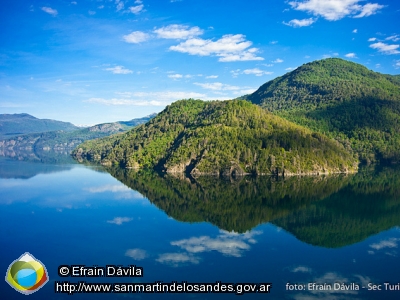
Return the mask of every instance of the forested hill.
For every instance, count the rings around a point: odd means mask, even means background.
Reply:
[[[246,101],[220,101],[206,102],[199,100],[181,100],[172,104],[150,121],[126,133],[83,143],[72,153],[79,159],[86,159],[107,165],[119,165],[124,167],[158,169],[173,173],[210,174],[242,174],[246,173],[269,174],[277,173],[281,174],[328,173],[355,171],[357,167],[357,159],[341,145],[321,134],[317,134],[274,115]]]
[[[39,119],[23,112],[22,114],[0,114],[0,138],[4,138],[11,137],[17,135],[29,133],[35,133],[52,131],[61,130],[67,131],[79,129],[76,126],[68,122],[65,122],[48,119]]]
[[[272,112],[298,124],[326,134],[347,145],[357,152],[362,160],[369,161],[400,161],[400,76],[386,75],[374,72],[359,64],[336,58],[330,58],[309,63],[301,66],[295,70],[264,84],[253,94],[243,97],[254,103],[260,105]]]

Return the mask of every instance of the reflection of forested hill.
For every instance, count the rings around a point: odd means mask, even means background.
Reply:
[[[368,172],[364,173],[359,173],[350,180],[349,184],[342,189],[337,193],[333,194],[323,201],[311,203],[306,209],[294,212],[280,219],[273,221],[273,223],[292,233],[299,239],[310,244],[327,247],[339,247],[355,243],[365,239],[372,235],[391,228],[395,226],[400,226],[400,168],[395,169],[387,168],[375,173]]]
[[[140,192],[158,207],[176,220],[188,222],[209,222],[224,230],[240,232],[244,232],[262,223],[271,222],[291,233],[306,243],[326,247],[340,247],[361,241],[372,235],[396,226],[400,226],[400,169],[386,168],[376,172],[372,170],[362,171],[355,175],[319,176],[279,178],[265,176],[255,177],[241,177],[237,180],[221,179],[216,177],[206,176],[195,179],[173,177],[169,175],[162,176],[151,172],[138,172],[117,168],[108,170],[113,176],[131,188]]]
[[[156,173],[148,172],[138,172],[117,168],[108,170],[113,176],[131,188],[141,193],[170,216],[177,220],[189,222],[197,222],[206,221],[228,231],[244,232],[260,224],[281,218],[295,211],[306,207],[314,201],[323,199],[336,192],[355,175],[341,175],[325,177],[319,176],[279,178],[279,181],[272,177],[241,177],[238,181],[220,179],[216,177],[205,176],[195,179],[181,179],[167,175],[162,177]]]

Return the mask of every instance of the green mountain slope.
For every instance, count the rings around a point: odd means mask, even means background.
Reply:
[[[123,134],[83,143],[72,153],[77,157],[108,165],[118,165],[129,168],[152,168],[174,173],[209,174],[242,174],[246,173],[269,174],[290,174],[344,172],[357,170],[357,160],[338,143],[331,140],[326,137],[294,124],[272,114],[244,100],[203,102],[199,100],[180,100],[169,106],[149,122]]]
[[[52,150],[61,151],[70,151],[83,142],[87,140],[99,138],[126,131],[137,125],[145,123],[155,116],[154,114],[148,116],[127,121],[100,124],[89,127],[71,131],[54,131],[39,133],[34,133],[22,135],[4,140],[0,140],[0,147],[5,153],[9,152],[34,151]]]
[[[67,131],[79,129],[76,126],[70,123],[47,119],[39,119],[32,116],[28,114],[22,113],[24,114],[0,114],[0,138],[5,138],[28,133],[35,133],[52,131],[61,130]]]
[[[278,115],[296,123],[325,134],[339,141],[347,147],[351,148],[358,153],[360,158],[365,161],[400,161],[400,83],[399,76],[385,75],[371,71],[359,64],[335,58],[331,58],[306,64],[293,71],[266,83],[252,94],[244,97],[252,102],[261,106]]]

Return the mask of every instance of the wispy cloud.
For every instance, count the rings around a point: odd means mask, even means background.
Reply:
[[[303,27],[312,25],[316,20],[317,19],[311,18],[307,19],[303,19],[299,20],[300,19],[294,19],[288,22],[284,22],[282,23],[288,26],[291,26],[296,28],[297,27]]]
[[[146,41],[150,38],[150,35],[146,33],[139,31],[134,31],[127,35],[125,35],[123,36],[123,40],[128,43],[140,43]]]
[[[209,79],[214,79],[218,78],[218,75],[209,75],[211,76],[207,76],[204,78]]]
[[[199,38],[191,38],[175,46],[172,46],[168,49],[175,51],[192,55],[205,56],[214,56],[219,57],[220,62],[246,61],[259,60],[265,60],[255,54],[260,51],[256,48],[251,48],[252,42],[246,40],[245,36],[241,34],[234,35],[225,35],[221,38],[215,41],[210,39],[207,40]]]
[[[398,54],[400,53],[399,49],[398,51],[399,45],[395,44],[390,45],[382,42],[376,42],[378,43],[371,44],[370,47],[379,51],[380,52],[381,52],[384,54],[390,54],[388,55],[394,54]]]
[[[114,74],[129,74],[133,73],[133,71],[125,68],[122,66],[114,66],[116,67],[107,68],[104,70],[112,72]]]
[[[311,273],[312,271],[312,269],[308,267],[302,266],[296,266],[298,267],[294,267],[291,271],[291,272],[296,273]]]
[[[158,38],[169,39],[186,39],[193,38],[195,37],[203,34],[203,30],[196,26],[194,27],[185,26],[185,25],[172,24],[155,30],[152,32],[156,33]]]
[[[344,55],[346,56],[344,57],[351,58],[356,58],[356,54],[354,53],[348,53]]]
[[[129,7],[129,11],[132,13],[137,15],[138,14],[143,11],[144,6],[143,4],[139,4],[141,5],[133,6]]]
[[[152,101],[140,100],[119,99],[117,98],[108,99],[100,98],[91,98],[84,102],[101,104],[109,106],[165,106],[166,104],[161,101],[151,100]]]
[[[399,238],[389,238],[391,239],[384,240],[378,243],[371,244],[370,247],[376,250],[380,250],[386,248],[396,248],[398,247],[398,243],[400,240]]]
[[[175,80],[179,79],[183,77],[183,75],[179,74],[172,74],[168,75],[168,77]]]
[[[146,251],[138,248],[134,248],[136,249],[128,249],[124,255],[132,258],[136,260],[142,260],[149,256],[148,255]]]
[[[366,17],[375,14],[385,6],[375,3],[367,3],[363,5],[358,4],[363,1],[357,0],[306,0],[304,1],[292,1],[288,3],[293,9],[306,12],[312,14],[316,16],[320,16],[330,21],[336,21],[341,19],[347,16],[351,16],[357,18]]]
[[[123,185],[102,185],[104,186],[93,187],[85,189],[91,193],[95,193],[112,192],[114,193],[119,192],[123,192],[132,191],[131,189]]]
[[[271,62],[276,63],[281,63],[285,61],[279,58],[278,58],[275,60]]]
[[[226,91],[239,90],[240,88],[241,87],[220,83],[221,82],[207,83],[201,83],[195,82],[194,84],[199,86],[205,89],[216,91]]]
[[[123,10],[124,8],[124,2],[120,0],[116,0],[115,2],[116,6],[116,10],[119,11]]]
[[[49,7],[42,7],[41,10],[53,16],[56,16],[58,13],[59,12],[55,9],[53,9]]]
[[[193,255],[185,253],[165,253],[158,256],[160,257],[155,261],[166,264],[170,264],[174,266],[177,266],[181,264],[185,264],[189,263],[193,264],[197,264],[200,262],[200,258],[197,257]]]
[[[367,40],[370,42],[376,41],[378,39],[374,37],[370,38]]]
[[[221,234],[215,238],[212,238],[208,236],[194,237],[187,239],[176,241],[171,242],[171,245],[177,246],[185,250],[190,253],[200,253],[205,252],[216,251],[228,256],[241,257],[244,250],[248,250],[252,247],[249,245],[256,243],[254,236],[261,234],[263,232],[257,231],[247,232],[243,234],[232,233],[230,232],[221,231]]]
[[[358,31],[359,30],[355,29],[351,32],[353,33],[357,33]]]
[[[250,74],[257,76],[260,76],[273,74],[273,72],[268,71],[264,71],[257,68],[252,68],[254,69],[245,69],[243,72],[243,74],[249,75]]]
[[[400,39],[399,35],[394,35],[390,36],[384,39],[386,40],[390,40],[394,42],[396,42],[400,40]]]
[[[182,99],[194,98],[197,99],[205,99],[207,95],[203,94],[194,92],[183,92],[166,91],[162,92],[133,92],[135,93],[127,92],[123,93],[123,98],[110,98],[112,99],[98,98],[94,97],[84,101],[84,102],[100,104],[110,106],[165,106],[177,100]],[[148,100],[150,99],[158,99],[156,100]],[[121,96],[121,93],[118,94]]]
[[[124,223],[129,222],[133,220],[132,218],[124,217],[116,217],[112,220],[108,220],[107,223],[118,225],[122,225]]]

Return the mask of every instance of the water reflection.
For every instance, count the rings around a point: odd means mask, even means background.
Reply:
[[[198,178],[181,178],[149,172],[113,168],[108,170],[110,174],[131,188],[138,191],[174,219],[187,222],[209,222],[228,232],[244,233],[262,223],[271,222],[291,233],[305,243],[326,247],[340,247],[356,243],[384,230],[400,225],[400,173],[398,169],[386,168],[377,171],[367,170],[354,175],[315,176],[282,178],[266,177],[248,177],[221,179],[206,176]],[[195,238],[191,241],[193,248],[206,247]],[[203,243],[207,244],[208,239],[202,238]],[[195,241],[201,244],[196,245]]]

